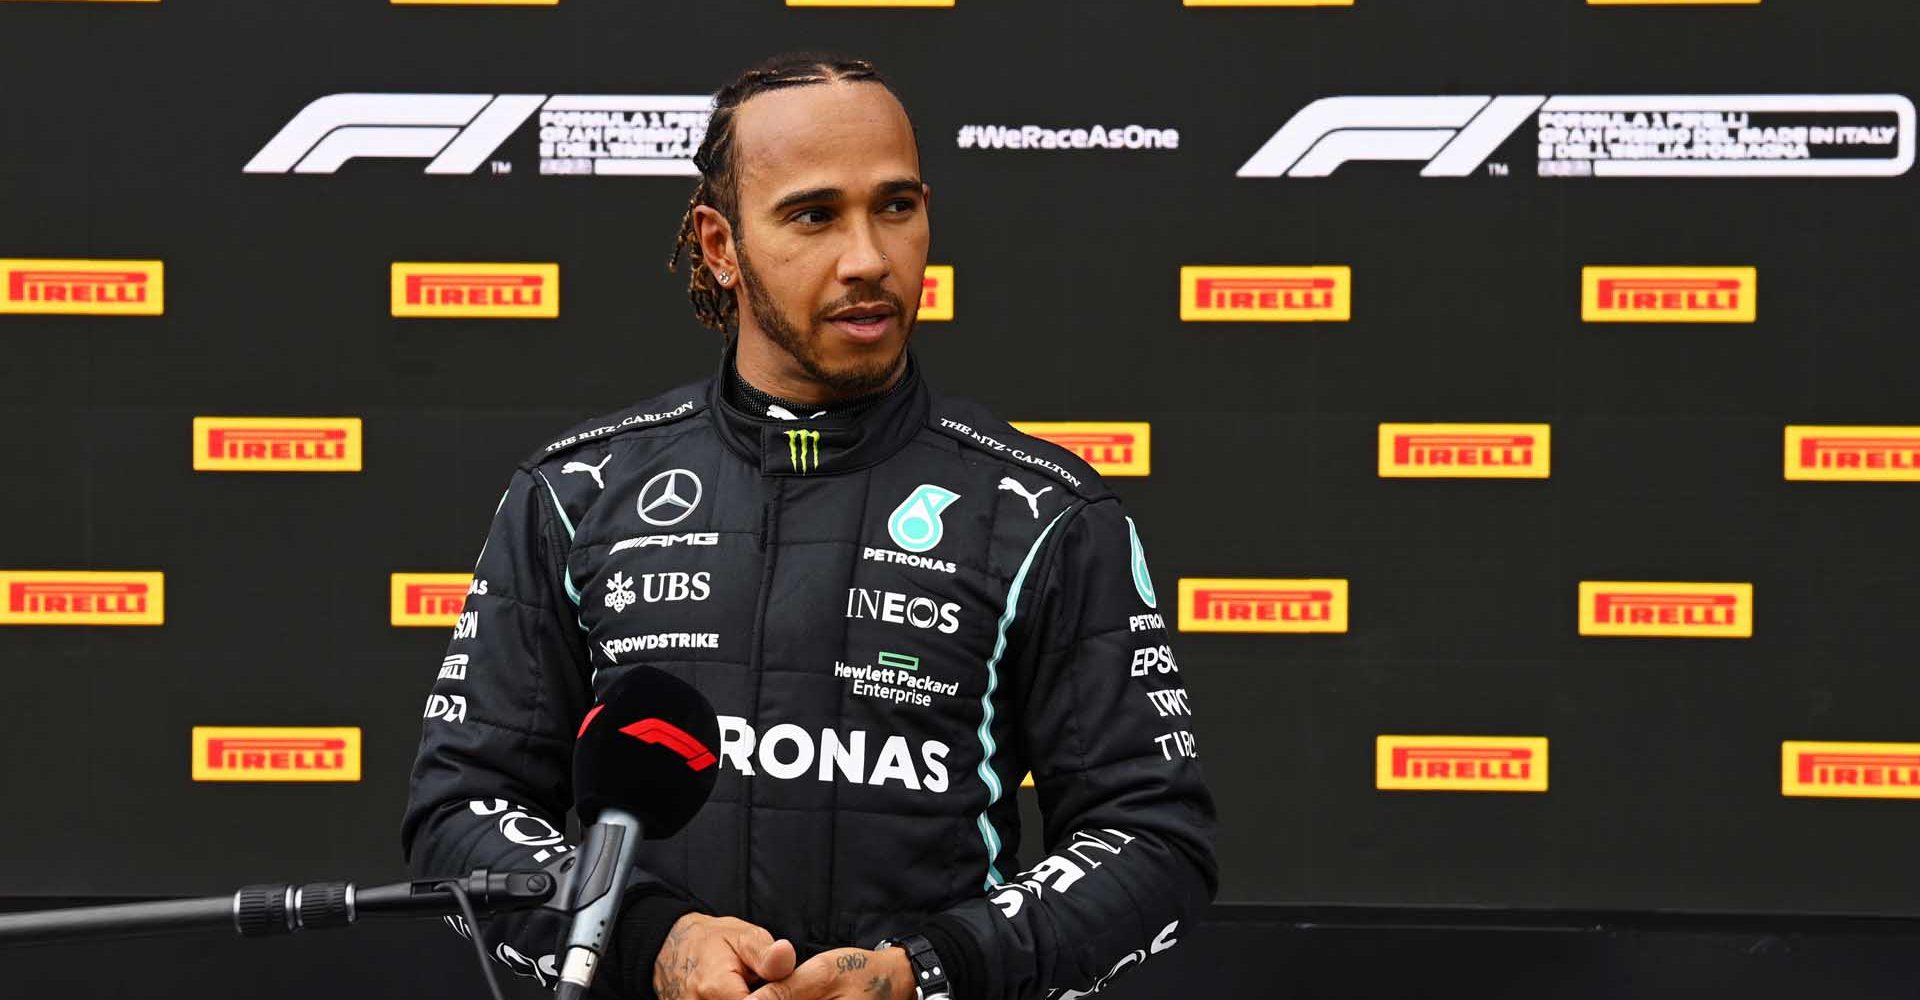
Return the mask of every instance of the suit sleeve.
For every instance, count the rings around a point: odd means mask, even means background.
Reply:
[[[1050,555],[1018,602],[1036,616],[1022,672],[1007,679],[1019,721],[1018,739],[1033,773],[1045,822],[1048,857],[931,919],[923,932],[946,964],[955,1000],[1070,1000],[1096,992],[1114,976],[1177,943],[1182,919],[1210,901],[1218,885],[1213,850],[1214,809],[1196,758],[1190,704],[1169,644],[1158,601],[1133,524],[1114,499],[1104,499],[1070,512],[1051,528]]]
[[[562,582],[569,539],[560,529],[540,473],[517,470],[494,516],[464,607],[428,697],[402,825],[403,845],[413,877],[460,876],[482,866],[496,870],[543,865],[574,848],[563,836],[571,800],[572,735],[593,700],[590,666],[573,605]],[[680,893],[643,872],[632,879],[613,950],[596,981],[595,995],[650,997],[652,959],[673,920],[697,907]],[[492,959],[550,989],[557,983],[557,952],[568,921],[557,913],[535,910],[493,917],[482,931],[485,950]],[[447,921],[465,937],[465,922],[455,916]]]

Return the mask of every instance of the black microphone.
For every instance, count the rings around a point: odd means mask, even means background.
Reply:
[[[564,946],[565,956],[557,992],[559,1000],[578,1000],[591,984],[617,919],[638,838],[668,838],[685,826],[711,795],[718,776],[719,727],[714,708],[695,688],[655,668],[636,665],[610,687],[604,700],[588,712],[578,734],[573,765],[576,810],[587,829],[570,870],[568,892],[577,909]]]

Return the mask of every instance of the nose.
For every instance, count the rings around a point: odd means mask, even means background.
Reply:
[[[862,282],[877,283],[890,271],[890,261],[877,240],[877,234],[871,221],[862,220],[852,226],[849,242],[840,258],[837,276],[842,283],[851,284]]]

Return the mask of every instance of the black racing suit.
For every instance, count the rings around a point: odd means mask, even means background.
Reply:
[[[743,414],[710,379],[579,426],[515,470],[476,566],[475,579],[428,704],[402,832],[412,871],[423,876],[538,863],[565,849],[572,735],[601,690],[635,664],[660,668],[698,687],[720,713],[722,772],[711,801],[677,836],[642,843],[614,958],[601,968],[629,995],[651,996],[651,966],[667,924],[689,909],[741,918],[794,941],[801,954],[924,933],[948,968],[956,1000],[1007,1000],[1083,994],[1178,940],[1178,922],[1215,892],[1212,803],[1195,760],[1187,702],[1134,524],[1091,469],[1068,451],[1020,433],[969,402],[932,395],[911,363],[897,387],[855,416],[786,421]],[[536,912],[492,920],[483,937],[493,957],[549,985],[563,920]],[[1048,857],[1020,860],[1016,788],[1031,771],[1044,817]]]

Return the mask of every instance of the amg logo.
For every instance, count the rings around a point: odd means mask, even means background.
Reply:
[[[614,544],[610,550],[610,554],[636,548],[657,547],[668,547],[680,545],[708,547],[719,545],[719,534],[715,532],[699,532],[701,533],[643,535],[624,539]]]

